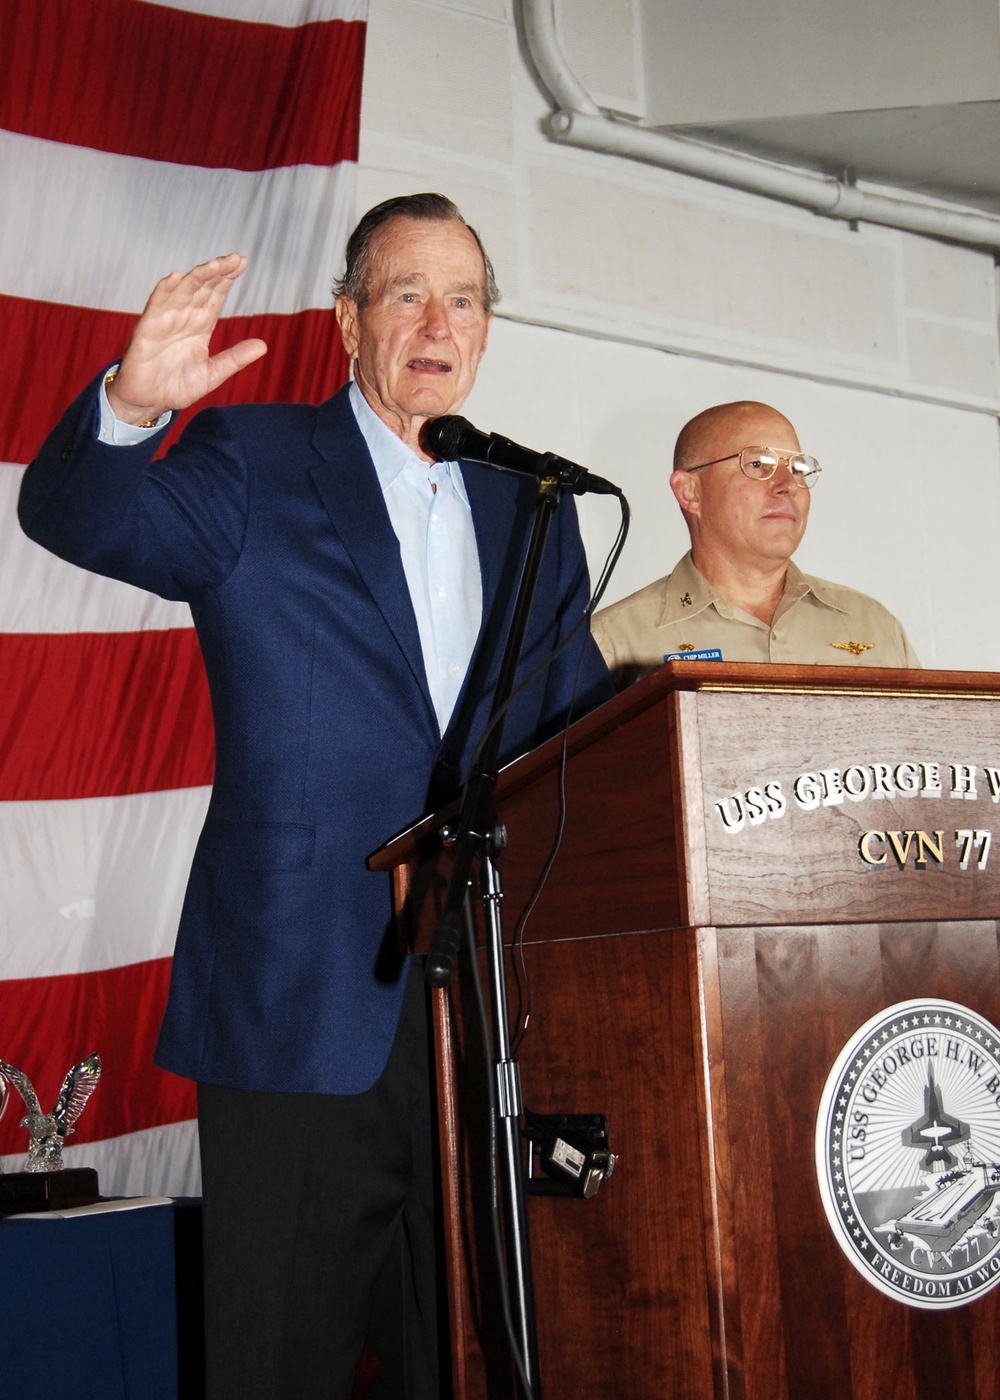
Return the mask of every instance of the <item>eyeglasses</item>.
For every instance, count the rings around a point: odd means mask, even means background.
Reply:
[[[735,453],[686,469],[691,472],[699,471],[717,463],[738,458],[740,468],[744,475],[753,481],[766,482],[773,477],[779,465],[784,463],[796,484],[809,488],[813,487],[822,469],[814,456],[801,453],[783,453],[766,447],[748,446]]]

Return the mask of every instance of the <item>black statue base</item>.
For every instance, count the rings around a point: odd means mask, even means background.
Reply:
[[[34,1212],[64,1210],[94,1204],[103,1199],[99,1193],[98,1176],[95,1168],[63,1168],[52,1172],[24,1172],[0,1174],[0,1216]]]

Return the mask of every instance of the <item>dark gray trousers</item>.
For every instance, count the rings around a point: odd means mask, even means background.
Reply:
[[[439,1400],[439,1380],[434,1159],[426,1005],[421,962],[413,962],[402,1018],[385,1072],[372,1089],[357,1096],[257,1093],[199,1084],[198,1105],[203,1178],[207,1400],[350,1400],[358,1362],[366,1342],[375,1350],[379,1369],[365,1393],[372,1400]]]

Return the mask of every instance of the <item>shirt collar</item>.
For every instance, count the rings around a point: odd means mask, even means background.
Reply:
[[[821,604],[843,614],[849,612],[837,586],[820,579],[802,573],[793,562],[789,561],[783,600],[793,602],[809,593]]]
[[[356,382],[352,380],[349,387],[349,400],[360,430],[369,450],[381,490],[384,495],[405,470],[428,472],[429,464],[422,462],[402,440],[383,421],[369,405]],[[443,474],[449,476],[460,498],[468,506],[468,499],[460,470],[455,462],[437,464],[443,468]]]
[[[668,577],[659,626],[676,620],[678,616],[693,617],[712,605],[722,617],[732,618],[736,610],[713,587],[697,569],[689,551],[679,562]],[[837,594],[836,587],[804,573],[789,559],[783,593],[776,616],[787,611],[802,598],[811,593],[818,603],[841,613],[848,611]]]
[[[663,602],[663,611],[658,625],[662,626],[679,616],[694,617],[712,604],[727,609],[727,616],[731,611],[721,598],[694,565],[690,550],[674,568],[668,577]]]

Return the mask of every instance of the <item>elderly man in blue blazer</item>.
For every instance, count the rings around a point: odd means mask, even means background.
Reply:
[[[420,445],[426,420],[457,411],[471,390],[486,343],[497,288],[481,242],[448,199],[425,194],[391,200],[369,212],[352,235],[336,313],[354,381],[324,405],[252,405],[202,412],[162,460],[152,461],[170,418],[266,351],[261,341],[245,341],[212,357],[208,340],[245,258],[230,254],[157,284],[119,366],[103,373],[71,407],[24,476],[19,518],[30,537],[73,563],[190,604],[209,676],[216,736],[216,782],[186,893],[157,1060],[197,1082],[203,1169],[208,1400],[349,1397],[376,1296],[399,1322],[399,1348],[378,1339],[386,1392],[426,1400],[439,1394],[428,1068],[422,980],[397,942],[387,877],[366,871],[365,856],[390,834],[456,792],[485,724],[534,504],[533,483],[473,463],[434,463]],[[556,513],[526,639],[522,675],[537,668],[582,620],[589,586],[573,505],[567,498]],[[612,694],[606,671],[586,631],[519,694],[506,723],[508,755],[525,750],[563,720],[583,647],[580,711]]]

